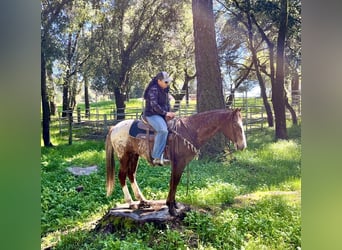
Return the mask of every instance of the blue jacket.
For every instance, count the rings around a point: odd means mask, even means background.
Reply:
[[[158,84],[156,79],[153,79],[149,84],[144,93],[145,105],[144,115],[146,116],[159,115],[163,116],[165,118],[166,113],[170,111],[170,104],[168,95],[169,89],[169,88],[162,89]]]

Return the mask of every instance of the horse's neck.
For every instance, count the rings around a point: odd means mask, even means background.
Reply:
[[[186,121],[188,125],[189,133],[190,131],[193,135],[193,136],[196,141],[197,147],[201,147],[203,145],[219,131],[222,125],[222,113],[220,112],[210,112],[212,113],[201,114],[191,117],[189,117]]]

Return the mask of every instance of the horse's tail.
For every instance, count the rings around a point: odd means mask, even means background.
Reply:
[[[115,172],[115,166],[114,153],[114,149],[111,142],[111,132],[112,130],[110,129],[106,137],[105,149],[106,151],[106,184],[107,196],[111,195],[111,194],[113,191],[115,183],[115,178],[114,180]]]

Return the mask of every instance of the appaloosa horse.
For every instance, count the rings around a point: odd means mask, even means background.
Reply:
[[[218,132],[222,132],[235,146],[239,150],[243,150],[247,146],[245,137],[240,109],[229,110],[221,109],[199,113],[186,117],[180,118],[176,118],[168,122],[170,134],[169,134],[166,152],[171,162],[171,167],[172,171],[170,179],[168,196],[166,202],[169,209],[169,213],[173,216],[177,215],[177,207],[175,199],[177,187],[185,167],[198,153],[201,146],[203,145]],[[131,205],[133,201],[126,184],[126,178],[129,178],[135,198],[139,200],[141,205],[147,205],[148,203],[139,188],[136,181],[136,173],[138,160],[139,156],[143,157],[152,165],[151,152],[153,145],[153,139],[149,139],[151,133],[143,134],[143,128],[141,120],[123,120],[110,128],[106,138],[106,168],[107,174],[106,179],[107,197],[111,194],[113,190],[115,181],[114,178],[115,173],[114,152],[116,153],[120,162],[119,179],[124,195],[125,201]]]

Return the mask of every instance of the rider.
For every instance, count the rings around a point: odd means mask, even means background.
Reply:
[[[170,111],[170,106],[168,94],[169,90],[169,85],[172,79],[167,72],[163,71],[157,74],[150,82],[144,91],[145,107],[144,111],[144,115],[149,124],[153,127],[156,132],[154,144],[152,152],[153,164],[156,165],[165,165],[170,163],[169,159],[164,158],[163,154],[166,144],[168,134],[168,130],[166,121],[175,118],[175,113]]]

